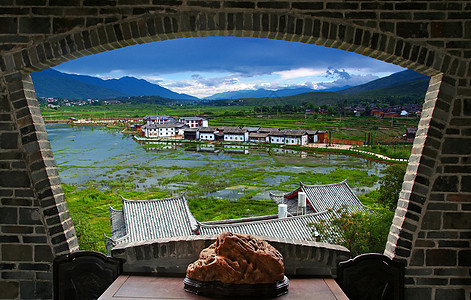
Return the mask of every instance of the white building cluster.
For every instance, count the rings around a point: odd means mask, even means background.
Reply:
[[[189,140],[208,141],[241,142],[251,142],[268,143],[280,145],[305,145],[318,142],[318,135],[320,132],[313,130],[281,130],[277,128],[251,127],[238,127],[220,126],[218,127],[208,126],[208,120],[201,117],[180,117],[178,120],[168,115],[155,115],[144,117],[145,124],[141,128],[142,136],[148,138],[181,138]]]

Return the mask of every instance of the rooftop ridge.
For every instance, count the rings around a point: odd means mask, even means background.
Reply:
[[[301,186],[311,187],[315,187],[332,186],[341,185],[347,183],[348,179],[349,178],[347,178],[342,181],[337,183],[327,184],[315,184],[313,185],[305,184],[301,181],[299,181]],[[348,184],[347,185],[348,187]]]
[[[205,227],[209,228],[212,227],[219,227],[219,225],[226,225],[227,227],[231,227],[238,226],[241,224],[258,224],[276,222],[284,222],[292,220],[305,219],[309,219],[313,217],[319,216],[331,213],[335,213],[335,212],[327,210],[324,211],[315,213],[314,213],[302,215],[286,217],[287,218],[279,218],[273,219],[261,220],[246,222],[233,223],[225,224],[223,224],[225,223],[208,225],[203,223],[198,222],[199,225]]]
[[[136,200],[128,199],[124,198],[121,194],[120,196],[124,204],[124,202],[130,203],[137,202],[154,202],[163,201],[176,200],[183,199],[186,203],[187,201],[185,197],[186,193],[184,193],[178,196],[164,198],[158,199],[146,199]]]

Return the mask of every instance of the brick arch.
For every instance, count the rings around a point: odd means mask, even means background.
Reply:
[[[231,14],[203,12],[197,14],[157,15],[142,16],[119,23],[101,26],[68,35],[27,48],[22,54],[22,66],[26,72],[56,65],[68,60],[83,56],[136,44],[177,38],[219,35],[247,37],[260,37],[308,43],[346,50],[407,67],[413,70],[434,76],[428,92],[425,115],[430,117],[438,99],[436,93],[442,83],[440,71],[448,67],[442,60],[451,61],[452,57],[440,55],[422,45],[414,44],[394,36],[356,26],[312,18],[299,18],[284,14],[260,14],[248,13]],[[418,175],[420,178],[429,177],[418,170],[422,152],[433,145],[427,145],[422,137],[426,136],[431,122],[421,122],[422,126],[419,131],[403,192],[389,240],[386,252],[389,256],[409,261],[413,230],[406,230],[411,223],[416,223],[420,217],[420,207],[423,203],[414,203],[412,212],[408,210],[410,197],[427,196],[428,192],[420,190],[419,196],[415,192],[415,180]],[[38,60],[27,59],[36,55]],[[449,120],[440,120],[445,124]]]
[[[216,13],[208,11],[178,13],[174,15],[164,14],[143,15],[112,24],[101,25],[67,34],[58,34],[17,52],[6,58],[12,64],[12,68],[32,72],[51,67],[76,58],[132,45],[178,38],[213,36],[229,36],[266,38],[320,45],[353,52],[404,67],[430,76],[449,71],[458,72],[459,59],[445,53],[436,52],[423,43],[411,41],[377,30],[336,20],[299,16],[292,14],[263,14],[251,12],[231,13]],[[459,72],[464,73],[466,65],[461,63]],[[455,67],[450,70],[451,64]]]
[[[439,204],[458,195],[460,191],[471,192],[463,183],[470,181],[468,176],[453,176],[445,169],[465,160],[460,157],[470,152],[452,149],[452,145],[458,146],[460,134],[459,123],[468,114],[464,111],[471,104],[466,100],[467,90],[458,93],[459,86],[466,85],[462,79],[469,75],[468,64],[460,55],[446,50],[442,47],[432,47],[421,37],[422,31],[402,34],[400,30],[383,32],[381,26],[369,26],[366,21],[377,22],[373,17],[359,18],[367,21],[312,16],[308,13],[301,13],[305,4],[311,10],[308,3],[290,3],[288,9],[267,8],[263,10],[241,9],[228,12],[218,12],[217,7],[209,7],[175,10],[168,9],[164,12],[124,11],[120,14],[123,19],[106,24],[83,26],[83,22],[63,22],[43,38],[33,40],[30,44],[5,54],[0,62],[2,85],[7,88],[2,92],[7,95],[17,131],[19,148],[26,164],[25,187],[30,182],[34,197],[39,203],[38,208],[47,232],[47,237],[55,255],[77,250],[77,242],[63,196],[58,174],[55,166],[29,73],[53,66],[75,58],[140,43],[184,37],[214,35],[269,38],[314,44],[351,51],[405,67],[432,76],[416,138],[385,252],[389,256],[406,262],[407,284],[419,293],[426,289],[430,296],[435,296],[437,292],[429,286],[434,284],[429,275],[435,275],[433,268],[418,268],[426,266],[442,266],[439,256],[447,254],[454,255],[455,265],[460,265],[459,258],[466,264],[470,262],[464,256],[471,253],[447,249],[433,249],[447,244],[437,239],[431,242],[426,240],[451,221],[454,211],[464,207],[451,203]],[[471,173],[461,168],[458,173]],[[448,267],[452,262],[447,261],[443,264]]]

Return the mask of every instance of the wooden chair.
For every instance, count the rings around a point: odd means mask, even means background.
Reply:
[[[375,253],[370,253],[357,256],[353,259],[339,263],[337,271],[337,281],[339,285],[348,297],[352,300],[400,300],[404,299],[404,266],[401,262],[394,261],[384,255]]]
[[[73,253],[56,257],[53,264],[54,300],[88,300],[97,299],[113,282],[122,272],[122,264],[120,260],[110,257],[98,252],[90,251],[78,251]]]

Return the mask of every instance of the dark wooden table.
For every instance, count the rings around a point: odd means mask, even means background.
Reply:
[[[129,275],[121,275],[114,282],[101,296],[98,300],[125,299],[131,300],[148,299],[195,299],[215,299],[197,295],[184,291],[183,286],[183,278],[173,277],[127,276]],[[334,279],[326,278],[308,278],[306,279],[290,279],[288,293],[282,296],[275,298],[280,300],[295,299],[326,300],[349,300],[337,284]]]

